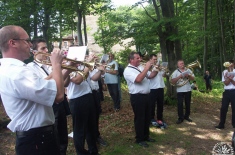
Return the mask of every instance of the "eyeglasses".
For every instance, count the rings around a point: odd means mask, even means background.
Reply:
[[[28,42],[26,43],[31,43],[31,39],[29,38],[27,39],[12,39],[15,40],[22,40]]]

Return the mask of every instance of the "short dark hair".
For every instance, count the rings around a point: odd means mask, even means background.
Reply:
[[[136,54],[140,55],[138,54],[140,53],[133,51],[129,54],[128,59],[129,63],[131,59],[134,59],[134,55]]]
[[[32,43],[33,46],[32,47],[33,50],[37,50],[39,42],[40,43],[41,42],[46,43],[46,40],[43,38],[34,38],[31,43]]]
[[[151,58],[156,57],[158,56],[155,54],[150,54],[149,59],[153,59]]]

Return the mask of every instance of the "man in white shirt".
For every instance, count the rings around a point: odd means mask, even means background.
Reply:
[[[103,75],[106,77],[104,79],[105,85],[106,83],[109,91],[109,93],[114,103],[114,109],[116,112],[120,110],[120,101],[118,82],[118,64],[114,59],[114,55],[111,53],[109,53],[109,61],[107,65],[111,66],[112,65],[113,65],[114,63],[115,67],[113,70],[108,68],[106,68],[105,72],[107,72]]]
[[[228,112],[229,103],[231,103],[232,113],[232,125],[234,129],[235,127],[235,92],[235,79],[234,74],[231,74],[230,73],[234,73],[235,72],[234,65],[234,60],[229,60],[229,63],[232,64],[228,67],[229,69],[224,70],[222,73],[222,81],[224,84],[224,91],[222,97],[222,102],[220,112],[220,121],[219,125],[216,126],[216,129],[224,129],[224,125],[226,120],[227,110]],[[228,70],[230,69],[232,71],[230,72]]]
[[[70,114],[69,106],[68,103],[66,95],[64,96],[64,100],[60,103],[59,104],[55,103],[52,105],[55,117],[55,127],[57,131],[58,142],[60,147],[60,155],[66,155],[68,143],[68,137],[67,120],[66,115]],[[27,65],[37,72],[39,77],[45,78],[46,77],[52,72],[51,67],[38,63],[35,60]],[[33,44],[32,48],[33,50],[33,54],[35,54],[39,52],[44,53],[48,53],[48,50],[46,42],[43,38],[37,38],[32,40],[32,44]],[[63,74],[64,79],[64,86],[67,87],[69,83],[70,79],[69,75],[67,74],[68,75]],[[43,61],[47,60],[49,58],[38,53],[37,58],[38,60]],[[65,71],[67,70],[62,70]]]
[[[70,79],[70,82],[67,88],[67,93],[69,101],[71,113],[73,121],[73,136],[74,144],[76,151],[78,155],[89,154],[94,154],[94,155],[98,154],[98,151],[96,143],[97,139],[96,128],[96,111],[95,106],[94,99],[92,95],[92,91],[85,77],[89,74],[89,68],[84,66],[78,66],[79,71],[80,70],[84,70],[82,74],[78,74]],[[86,140],[88,147],[89,151],[85,149],[85,140]]]
[[[107,144],[103,138],[101,136],[99,130],[99,118],[102,111],[101,104],[100,94],[99,89],[99,85],[98,81],[101,77],[102,74],[104,74],[104,66],[100,65],[99,66],[95,66],[95,68],[94,69],[89,71],[89,78],[87,78],[87,80],[92,90],[92,94],[94,98],[95,107],[96,111],[96,133],[98,145],[99,144],[103,146],[107,146]],[[92,53],[91,56],[93,57]]]
[[[54,124],[55,120],[52,107],[54,102],[60,103],[64,98],[64,88],[61,67],[63,56],[58,49],[54,49],[51,55],[51,59],[53,70],[51,76],[46,78],[41,78],[23,62],[30,57],[30,49],[32,46],[30,39],[26,31],[19,26],[9,25],[0,29],[0,49],[2,52],[3,59],[1,59],[0,76],[0,92],[5,110],[11,121],[8,125],[8,127],[12,132],[16,132],[16,145],[15,147],[17,155],[23,155],[42,154],[49,155],[54,154],[59,155],[59,149],[56,138],[54,128]]]
[[[129,56],[128,55],[129,65],[125,68],[124,73],[124,77],[127,82],[128,87],[130,95],[130,99],[132,107],[134,114],[134,123],[136,135],[136,143],[140,145],[141,146],[146,147],[150,146],[145,142],[154,142],[155,140],[150,138],[149,136],[150,114],[150,106],[149,95],[150,91],[148,75],[150,67],[152,66],[152,62],[147,62],[145,66],[145,67],[140,66],[140,62],[141,60],[140,55],[136,52],[131,52]]]
[[[178,119],[176,123],[179,124],[183,122],[184,120],[184,119],[190,122],[192,122],[193,121],[189,118],[190,114],[191,95],[191,86],[189,82],[189,80],[194,80],[194,76],[193,72],[189,69],[185,67],[184,62],[183,60],[178,60],[177,64],[178,68],[172,74],[172,78],[171,83],[177,85],[177,89],[176,88],[177,93],[178,105]],[[183,104],[183,100],[185,100],[185,113],[184,115]],[[182,81],[186,84],[181,84],[183,85],[179,84],[178,86],[177,84]]]
[[[157,75],[150,79],[150,93],[151,111],[151,121],[152,125],[164,128],[163,116],[163,112],[164,94],[164,89],[165,85],[163,77],[165,77],[165,72],[155,68],[157,72]],[[155,54],[151,54],[149,57],[150,61],[151,61],[156,65],[157,60],[157,56]],[[155,105],[157,104],[156,116],[157,120],[155,120]]]

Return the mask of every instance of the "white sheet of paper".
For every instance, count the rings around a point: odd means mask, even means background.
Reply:
[[[69,135],[68,133],[68,137],[74,138],[73,137],[73,133],[72,131]]]
[[[87,46],[75,46],[73,47],[69,47],[68,54],[67,53],[67,58],[71,59],[75,59],[75,57],[77,61],[84,61],[85,59],[86,54]]]
[[[168,65],[168,62],[162,62],[161,66],[165,67],[166,69]]]
[[[183,74],[181,75],[185,76],[186,74],[190,74],[190,72],[188,70],[181,73]]]
[[[108,54],[106,54],[102,55],[102,58],[100,59],[100,63],[105,62],[106,64],[107,60],[108,62],[109,56]]]

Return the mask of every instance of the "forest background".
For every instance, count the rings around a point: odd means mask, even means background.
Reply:
[[[167,111],[165,117],[170,127],[165,131],[159,130],[155,128],[151,129],[159,134],[151,136],[158,138],[157,144],[150,148],[150,153],[147,151],[132,145],[133,141],[133,119],[133,114],[130,108],[126,85],[122,85],[125,93],[124,98],[122,103],[123,109],[119,114],[113,113],[110,109],[110,97],[106,95],[105,107],[103,116],[101,117],[102,133],[109,142],[110,147],[105,148],[100,152],[112,152],[109,154],[136,154],[146,152],[143,154],[155,154],[157,149],[158,154],[206,154],[210,153],[214,145],[220,141],[225,141],[230,142],[232,133],[231,128],[231,121],[227,122],[226,129],[220,132],[215,130],[214,127],[218,123],[219,110],[223,86],[220,81],[224,62],[234,58],[235,42],[235,33],[234,29],[235,21],[235,1],[231,0],[141,0],[131,6],[122,6],[115,8],[110,2],[110,0],[0,0],[0,27],[7,25],[18,25],[23,27],[27,31],[31,38],[42,37],[47,40],[48,45],[55,41],[62,42],[62,37],[71,34],[75,32],[78,37],[77,45],[87,45],[88,41],[87,33],[93,28],[86,24],[86,17],[91,15],[98,16],[98,28],[94,36],[95,40],[94,44],[98,44],[103,49],[102,53],[112,52],[112,47],[117,44],[121,45],[123,49],[115,53],[116,59],[125,66],[127,63],[126,59],[128,54],[133,46],[135,47],[137,52],[145,53],[147,50],[148,54],[162,52],[162,61],[169,61],[169,69],[172,73],[176,68],[176,64],[177,60],[182,59],[188,64],[198,59],[203,67],[201,70],[194,68],[194,74],[196,75],[199,87],[204,89],[202,77],[205,71],[209,70],[214,80],[212,94],[193,92],[192,116],[195,123],[190,124],[186,123],[179,127],[174,124],[176,116],[176,106],[167,106],[163,111]],[[5,150],[14,152],[14,135],[7,130],[4,134],[1,134],[2,144],[0,151]],[[170,85],[167,78],[166,83],[166,97],[174,96],[175,88]],[[69,152],[74,152],[72,140],[70,140]],[[125,143],[124,150],[129,153],[119,152],[122,147]],[[118,139],[120,135],[126,135],[123,140]],[[123,41],[130,38],[130,42]],[[69,127],[71,131],[71,121]],[[230,118],[231,112],[227,117]],[[1,112],[4,113],[3,107]]]
[[[169,69],[172,73],[176,68],[176,61],[183,58],[186,64],[190,63],[198,59],[203,67],[203,71],[196,69],[194,73],[198,76],[202,76],[206,70],[209,70],[214,79],[219,78],[220,80],[224,62],[234,58],[235,42],[234,20],[235,12],[235,1],[231,0],[141,0],[131,6],[121,6],[115,9],[110,0],[17,0],[0,1],[0,27],[7,25],[17,25],[21,26],[27,31],[31,38],[42,36],[46,39],[49,46],[54,41],[62,42],[62,37],[75,32],[78,37],[77,45],[88,45],[87,32],[93,28],[86,25],[86,16],[91,15],[98,16],[98,29],[94,35],[95,40],[94,44],[98,44],[103,49],[102,53],[112,52],[111,50],[114,45],[119,44],[125,48],[116,53],[116,59],[122,64],[127,65],[126,59],[131,47],[136,47],[136,51],[149,54],[154,53],[161,52],[162,56],[162,61],[167,61]],[[175,89],[167,81],[167,96],[175,96]],[[131,38],[130,42],[124,44],[123,40]]]

